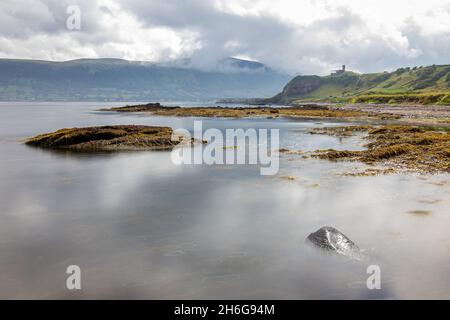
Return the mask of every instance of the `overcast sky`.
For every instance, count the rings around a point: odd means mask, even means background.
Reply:
[[[218,59],[229,56],[245,58],[262,62],[273,68],[292,73],[323,74],[345,63],[350,69],[362,72],[389,70],[402,66],[408,66],[450,63],[450,0],[286,0],[67,0],[0,0],[0,58],[17,58],[55,60],[66,60],[80,58],[119,58],[144,61],[166,61],[182,58],[192,58],[193,63],[200,67],[209,67]],[[81,14],[81,30],[71,30],[67,29],[67,8],[71,5],[79,6]]]

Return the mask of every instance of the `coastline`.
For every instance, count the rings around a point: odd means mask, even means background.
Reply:
[[[331,161],[356,161],[370,165],[381,164],[384,168],[380,170],[367,170],[359,174],[349,173],[355,175],[365,175],[388,174],[406,171],[425,173],[450,172],[450,164],[448,160],[450,156],[450,106],[426,106],[422,105],[406,106],[393,106],[358,104],[338,105],[320,105],[308,104],[303,106],[289,107],[246,107],[242,108],[224,107],[209,107],[185,108],[177,106],[173,107],[166,107],[156,103],[118,107],[102,110],[121,112],[147,112],[153,115],[176,117],[210,117],[243,118],[265,117],[269,119],[281,117],[288,117],[312,119],[330,118],[348,121],[354,120],[359,121],[375,120],[375,123],[362,126],[358,125],[323,129],[311,129],[310,134],[323,134],[347,137],[363,132],[369,142],[363,146],[367,149],[363,151],[333,150],[316,150],[308,155],[303,154],[303,157],[324,159]],[[291,151],[285,148],[284,153]]]
[[[362,104],[320,104],[308,103],[296,106],[259,106],[236,108],[238,107],[224,107],[220,106],[212,107],[196,107],[164,106],[158,103],[149,103],[147,104],[129,105],[121,107],[114,107],[107,109],[100,109],[100,111],[133,112],[147,112],[154,115],[184,117],[226,117],[231,118],[264,117],[272,118],[279,117],[295,117],[315,119],[325,118],[370,120],[368,119],[385,120],[394,120],[413,125],[435,125],[439,126],[450,127],[450,106],[436,105],[396,105]]]

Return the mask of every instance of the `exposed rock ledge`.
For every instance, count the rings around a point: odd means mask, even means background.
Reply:
[[[446,127],[391,125],[385,125],[383,126],[355,126],[339,127],[317,128],[311,130],[311,133],[341,136],[348,136],[352,135],[356,132],[367,132],[365,138],[369,142],[364,146],[368,149],[359,151],[326,149],[328,150],[316,150],[312,156],[323,159],[334,160],[360,161],[370,165],[375,164],[385,164],[385,173],[392,173],[399,170],[405,170],[423,173],[438,173],[445,172],[450,173],[450,130]],[[368,171],[366,175],[371,175],[376,174],[376,171]]]
[[[129,105],[121,107],[115,107],[107,109],[99,109],[103,111],[128,112],[147,112],[154,115],[164,116],[185,117],[224,117],[233,118],[264,117],[271,118],[282,117],[320,118],[372,118],[372,114],[367,112],[362,112],[354,110],[344,110],[330,109],[313,105],[305,105],[298,107],[245,107],[241,108],[237,107],[190,107],[168,106],[163,106],[158,103],[147,103],[149,104]],[[377,119],[391,118],[387,114],[374,114]]]
[[[171,140],[172,129],[169,127],[145,126],[135,125],[114,125],[108,126],[60,129],[52,133],[42,134],[24,141],[28,145],[45,148],[56,149],[62,149],[78,151],[120,151],[143,150],[167,150],[171,149],[180,142]]]

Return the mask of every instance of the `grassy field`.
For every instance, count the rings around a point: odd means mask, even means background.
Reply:
[[[383,94],[375,93],[359,95],[355,97],[349,99],[346,101],[353,103],[387,104],[409,103],[420,104],[429,104],[446,105],[450,105],[450,92],[446,93],[436,93],[433,92],[429,93],[415,93]]]
[[[281,93],[270,99],[269,102],[284,103],[311,101],[380,103],[409,103],[450,105],[450,65],[434,65],[425,67],[401,68],[393,72],[388,72],[364,74],[360,74],[348,71],[340,75],[318,76],[297,76],[286,85]]]

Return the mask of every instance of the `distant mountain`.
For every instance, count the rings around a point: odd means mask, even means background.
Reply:
[[[157,99],[199,100],[204,99],[235,98],[270,97],[280,90],[290,77],[285,74],[277,72],[258,62],[243,60],[232,58],[219,60],[214,68],[201,70],[193,67],[190,60],[186,59],[164,64],[123,60],[119,59],[83,59],[59,62],[32,60],[0,59],[0,100],[83,101],[147,101]]]
[[[267,101],[273,103],[286,103],[306,101],[342,101],[384,103],[409,102],[450,104],[450,65],[433,65],[433,66],[409,68],[400,68],[393,72],[362,74],[347,71],[327,76],[297,76],[288,83],[279,94]]]

